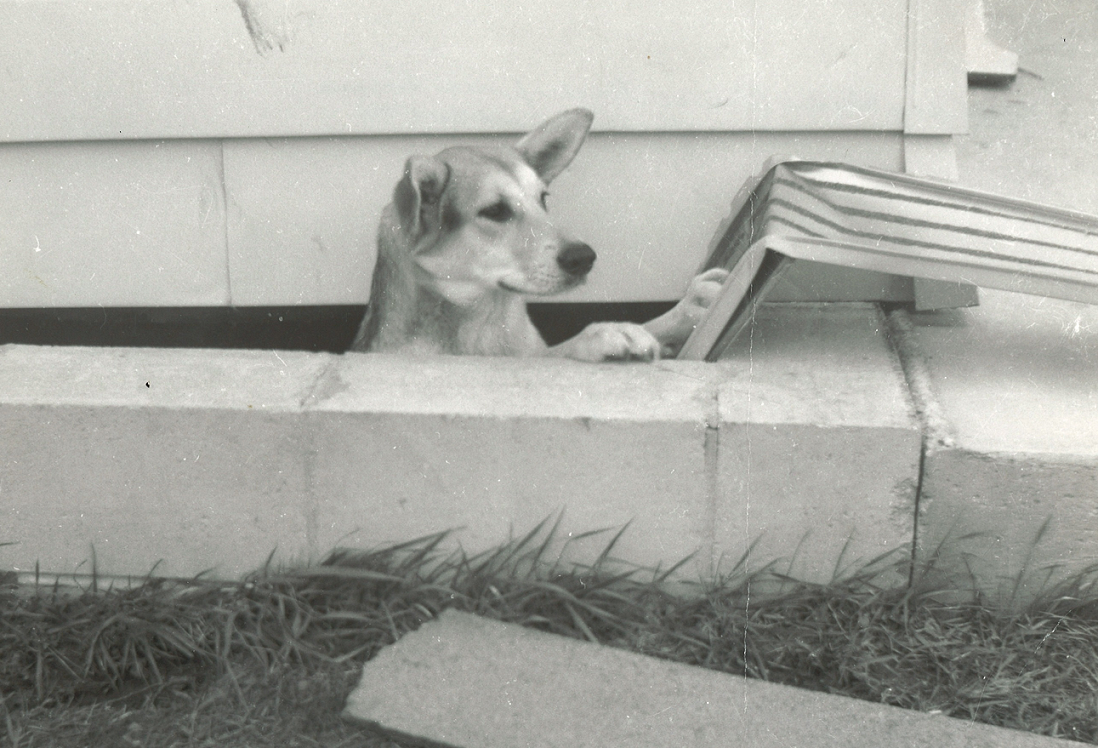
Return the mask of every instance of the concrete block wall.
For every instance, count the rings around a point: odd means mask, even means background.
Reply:
[[[315,561],[337,546],[368,547],[458,527],[453,540],[470,552],[491,547],[564,509],[563,532],[573,534],[631,523],[615,554],[634,563],[668,566],[693,552],[692,573],[709,574],[737,561],[759,536],[752,564],[795,555],[797,570],[822,581],[829,579],[849,538],[844,561],[864,560],[911,542],[920,439],[874,308],[858,305],[835,317],[777,311],[749,355],[717,364],[686,362],[592,366],[571,361],[452,358],[407,359],[378,355],[235,351],[5,347],[0,350],[0,544],[0,568],[70,574],[95,568],[102,574],[186,576],[204,571],[231,578],[260,567],[273,551],[276,564]],[[811,351],[824,327],[865,369],[849,378],[841,356],[819,357]],[[574,551],[593,558],[608,535]],[[786,360],[780,350],[807,345],[803,358]]]
[[[762,557],[788,559],[786,570],[802,578],[824,579],[840,565],[865,560],[907,545],[913,532],[921,439],[909,407],[903,379],[876,309],[865,305],[812,305],[784,304],[771,306],[727,355],[727,366],[737,368],[719,384],[720,430],[719,466],[725,500],[718,508],[715,526],[717,545],[724,550],[745,549],[753,542]],[[790,558],[798,546],[811,551],[797,558]]]
[[[8,347],[2,348],[4,415],[0,420],[3,510],[0,532],[11,545],[4,567],[28,571],[91,573],[94,559],[101,573],[189,575],[208,569],[230,574],[251,570],[275,549],[292,555],[303,553],[307,519],[299,503],[304,486],[302,425],[294,417],[304,394],[323,371],[323,360],[298,354],[258,355],[206,352]]]
[[[885,337],[898,334],[872,305],[782,304],[761,307],[754,325],[722,362],[594,365],[565,361],[246,351],[1,347],[0,360],[0,568],[55,573],[188,576],[204,571],[229,579],[259,568],[272,553],[276,565],[315,562],[337,546],[368,548],[453,528],[452,543],[473,552],[497,545],[562,511],[564,536],[630,525],[615,554],[634,563],[666,567],[694,553],[686,573],[703,576],[729,569],[749,550],[753,567],[776,561],[780,570],[818,582],[891,550],[913,549],[915,559],[1005,605],[1023,604],[1051,584],[1094,566],[1098,521],[1098,441],[1091,329],[1098,329],[1091,307],[991,292],[978,310],[918,314],[900,334],[901,361]],[[607,533],[572,549],[571,559],[590,560],[610,537]]]

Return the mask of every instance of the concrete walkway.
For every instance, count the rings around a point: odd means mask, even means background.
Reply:
[[[1082,744],[783,686],[673,663],[447,610],[440,618],[407,635],[366,664],[359,686],[350,696],[343,716],[379,727],[399,737],[427,740],[428,744],[469,748],[714,748],[745,746],[756,748],[1066,748]]]

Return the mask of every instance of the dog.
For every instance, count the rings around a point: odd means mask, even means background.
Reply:
[[[561,356],[591,362],[622,360],[650,361],[676,353],[705,313],[727,273],[712,269],[693,279],[684,298],[667,313],[643,325],[613,322],[592,323],[573,338],[549,348],[527,315],[526,299],[553,295],[583,283],[597,257],[592,248],[560,229],[547,211],[547,186],[571,163],[590,130],[594,114],[584,109],[573,109],[554,116],[521,138],[514,147],[451,147],[433,156],[411,156],[381,218],[369,307],[350,349],[360,351],[499,356]]]

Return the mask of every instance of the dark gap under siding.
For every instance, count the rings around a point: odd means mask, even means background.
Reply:
[[[366,309],[365,305],[330,305],[322,306],[252,307],[171,307],[24,309],[0,309],[0,344],[65,345],[135,347],[268,349],[343,352],[351,343]],[[561,342],[595,321],[646,321],[673,307],[673,302],[622,302],[614,303],[545,303],[529,305],[530,316],[550,345]]]

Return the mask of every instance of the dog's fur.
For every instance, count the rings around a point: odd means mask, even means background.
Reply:
[[[527,315],[525,297],[553,295],[583,282],[596,257],[591,247],[564,234],[546,211],[546,187],[571,161],[587,136],[593,115],[578,108],[553,117],[521,139],[513,148],[451,147],[432,157],[412,156],[380,221],[377,257],[369,308],[350,350],[520,356],[557,355],[589,361],[633,359],[648,361],[678,350],[718,290],[725,271],[710,271],[694,279],[685,299],[667,313],[644,326],[626,323],[594,323],[570,340],[549,349]]]

